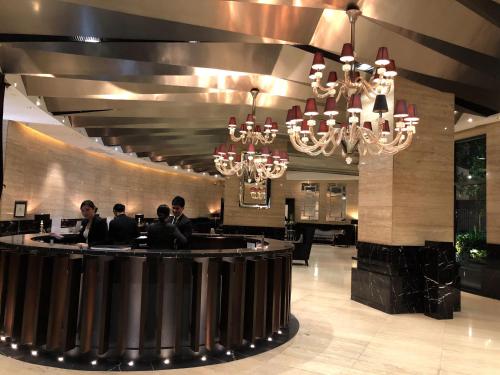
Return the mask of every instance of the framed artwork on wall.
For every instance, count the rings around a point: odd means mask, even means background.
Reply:
[[[26,217],[27,207],[27,201],[15,201],[14,213],[14,217],[17,218],[22,218]]]

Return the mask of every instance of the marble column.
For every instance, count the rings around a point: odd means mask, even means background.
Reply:
[[[358,267],[353,270],[352,298],[361,302],[390,313],[424,312],[424,260],[423,251],[426,241],[449,244],[453,242],[454,222],[453,214],[454,196],[454,146],[453,125],[454,95],[438,91],[397,76],[393,96],[388,96],[389,112],[383,117],[392,120],[393,103],[397,99],[406,99],[408,103],[415,103],[420,119],[412,145],[406,150],[393,156],[361,156],[359,168],[359,194]],[[363,119],[375,119],[371,106],[365,105]]]

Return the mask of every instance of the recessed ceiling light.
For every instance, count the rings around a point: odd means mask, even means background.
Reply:
[[[17,82],[14,82],[13,86],[14,84],[14,87],[17,87]]]
[[[37,350],[32,350],[31,353],[31,355],[35,357],[39,355],[38,354]]]
[[[56,359],[60,362],[63,362],[64,361],[64,357],[60,356]]]
[[[92,360],[91,363],[92,367],[93,366],[97,365],[97,360]]]
[[[187,42],[193,44],[199,43],[199,41],[195,40],[191,40]]]
[[[445,132],[447,129],[447,127],[444,127]]]
[[[175,165],[173,168],[177,170],[179,167],[180,166]]]
[[[170,364],[170,358],[169,360],[168,358],[164,360],[163,363],[166,365]]]
[[[206,361],[207,359],[207,358],[205,355],[201,357],[201,361]]]
[[[18,344],[16,343],[12,343],[11,346],[12,349],[17,350],[18,348]]]
[[[99,138],[96,137],[95,140],[96,144],[97,143],[99,142]]]
[[[36,101],[36,105],[39,106],[41,105],[41,102],[39,98],[37,98]]]
[[[120,149],[118,147],[114,147],[114,150],[117,151]]]
[[[79,42],[94,43],[98,43],[101,41],[100,38],[91,36],[77,36],[76,35],[75,40]]]
[[[474,121],[473,120],[472,118],[468,118],[468,120],[466,120],[470,123]]]
[[[459,112],[456,110],[454,110],[454,114],[457,114]]]
[[[130,361],[127,363],[129,367],[135,366],[134,365],[134,361]]]

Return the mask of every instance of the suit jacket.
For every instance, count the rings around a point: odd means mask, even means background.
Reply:
[[[95,216],[90,227],[87,242],[83,235],[83,233],[87,225],[88,221],[87,219],[82,220],[81,228],[78,237],[78,242],[86,242],[91,246],[94,245],[99,245],[106,244],[108,240],[108,228],[106,220],[99,217],[100,216]]]
[[[157,222],[149,226],[148,231],[147,237],[148,237],[147,243],[150,248],[161,249],[172,249],[173,242],[172,229],[168,227],[166,222]]]
[[[171,216],[167,218],[167,223],[174,223],[178,228],[184,238],[175,238],[173,242],[173,248],[180,249],[188,249],[189,247],[190,238],[192,234],[192,223],[186,215],[182,214],[174,221],[175,217]]]
[[[110,242],[116,245],[130,244],[139,236],[139,232],[138,227],[136,222],[134,218],[129,217],[124,214],[122,214],[112,219],[109,225],[109,238]]]

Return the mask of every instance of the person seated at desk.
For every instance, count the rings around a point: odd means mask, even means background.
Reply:
[[[172,214],[174,215],[168,218],[167,222],[174,224],[178,228],[182,235],[182,237],[178,237],[174,239],[174,241],[170,246],[176,249],[185,249],[189,248],[189,241],[192,234],[192,224],[188,217],[185,215],[183,213],[185,206],[185,198],[176,195],[172,201]]]
[[[139,232],[138,227],[136,222],[133,218],[126,216],[125,211],[125,205],[118,203],[113,206],[113,212],[116,217],[110,221],[109,228],[109,239],[112,244],[117,245],[121,245],[130,244],[139,236]]]
[[[157,209],[157,213],[159,221],[148,227],[148,238],[147,243],[150,248],[159,249],[173,249],[172,245],[176,239],[177,240],[187,242],[185,238],[176,225],[167,222],[170,212],[168,205],[160,205]]]

